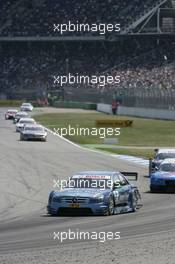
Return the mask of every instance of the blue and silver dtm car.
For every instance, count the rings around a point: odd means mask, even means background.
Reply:
[[[159,168],[159,169],[151,174],[150,179],[150,191],[153,192],[157,192],[171,190],[175,191],[175,159],[173,158],[166,158],[161,164]]]
[[[175,158],[175,149],[166,149],[163,148],[159,149],[155,149],[155,155],[153,159],[150,159],[149,170],[149,176],[152,172],[153,173],[158,170],[161,164],[165,159],[170,158]]]
[[[52,191],[49,196],[48,204],[47,209],[48,213],[52,215],[58,215],[67,213],[72,214],[76,213],[81,214],[108,215],[123,213],[128,212],[135,212],[139,207],[139,203],[141,196],[137,187],[129,183],[128,179],[125,177],[134,177],[134,180],[137,180],[137,173],[133,172],[120,172],[98,171],[84,171],[86,172],[81,172],[74,175],[68,180],[65,187],[58,191]]]

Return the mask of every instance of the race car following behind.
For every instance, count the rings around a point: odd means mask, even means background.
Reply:
[[[15,125],[18,121],[19,123],[19,121],[21,118],[25,118],[29,117],[28,113],[19,111],[19,113],[18,111],[13,120],[13,121]]]
[[[32,111],[33,109],[33,107],[31,103],[23,103],[20,108],[21,111]]]
[[[149,175],[150,177],[151,173],[159,169],[160,165],[163,161],[164,160],[167,158],[175,158],[175,149],[155,149],[155,155],[153,159],[150,159],[149,168]]]
[[[157,192],[171,190],[175,191],[175,158],[167,158],[169,159],[165,159],[161,164],[158,170],[152,173],[150,179],[150,191],[153,192]]]
[[[5,118],[6,120],[10,119],[14,119],[15,116],[18,111],[19,110],[13,109],[8,109],[6,113],[5,114]]]
[[[18,132],[22,131],[27,124],[36,124],[36,121],[32,118],[20,118],[19,122],[16,123],[16,132]]]
[[[23,130],[20,131],[20,139],[21,141],[26,140],[34,140],[47,141],[47,133],[44,127],[40,125],[36,124],[29,125],[29,124],[24,126]]]
[[[49,214],[53,215],[57,215],[67,213],[81,213],[97,215],[110,215],[128,212],[135,212],[139,207],[139,201],[141,200],[141,196],[139,191],[137,187],[131,184],[126,177],[134,176],[135,180],[137,180],[137,173],[132,172],[125,172],[95,171],[84,171],[86,172],[81,172],[74,175],[68,180],[66,186],[57,191],[52,191],[49,196],[47,210]]]

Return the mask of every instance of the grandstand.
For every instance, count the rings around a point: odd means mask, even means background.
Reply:
[[[53,86],[53,75],[63,75],[69,72],[73,74],[96,75],[104,74],[113,76],[121,75],[120,85],[108,84],[104,86],[94,85],[64,85],[65,100],[75,100],[111,103],[113,96],[122,97],[122,104],[129,106],[139,106],[165,108],[174,108],[175,94],[175,2],[168,0],[147,0],[143,1],[137,0],[132,1],[126,0],[120,1],[109,0],[104,2],[100,1],[60,0],[40,0],[26,1],[2,0],[0,14],[0,96],[10,98],[24,98],[33,99],[46,97],[51,89],[60,89]],[[75,33],[65,32],[62,37],[53,31],[53,23],[65,23],[69,20],[73,23],[79,21],[83,23],[121,23],[121,34],[106,34],[102,39],[98,38],[97,33]]]
[[[2,0],[2,6],[0,20],[0,30],[1,36],[28,36],[32,37],[41,36],[55,36],[51,26],[55,23],[67,23],[69,20],[74,23],[81,20],[81,23],[120,23],[122,28],[125,29],[137,22],[146,17],[158,7],[166,2],[165,0],[143,0],[145,1],[135,0],[132,1],[128,0],[117,0],[119,1],[111,0],[104,1],[96,0],[58,0],[60,1],[52,0],[31,0],[30,2],[26,0],[21,1],[21,0],[16,1],[12,0]]]

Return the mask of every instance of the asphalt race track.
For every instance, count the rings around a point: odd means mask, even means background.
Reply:
[[[150,194],[147,174],[147,170],[132,163],[121,161],[104,154],[97,153],[76,147],[53,135],[49,134],[47,142],[19,142],[19,134],[15,132],[15,128],[12,122],[4,120],[4,115],[5,109],[0,109],[0,263],[5,264],[9,264],[24,263],[28,264],[63,263],[126,263],[136,263],[151,264],[158,263],[175,264],[175,194]],[[107,217],[80,216],[76,217],[71,216],[55,217],[46,216],[46,208],[48,195],[53,185],[53,179],[65,179],[72,175],[72,173],[83,170],[114,170],[137,171],[139,175],[138,185],[142,194],[142,200],[143,206],[138,212]],[[121,239],[103,242],[95,241],[66,240],[62,243],[58,240],[53,238],[53,232],[66,231],[69,229],[93,232],[120,232]]]

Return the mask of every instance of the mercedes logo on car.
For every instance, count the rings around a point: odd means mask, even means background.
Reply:
[[[72,198],[72,203],[77,203],[78,201],[79,200],[75,197]]]

